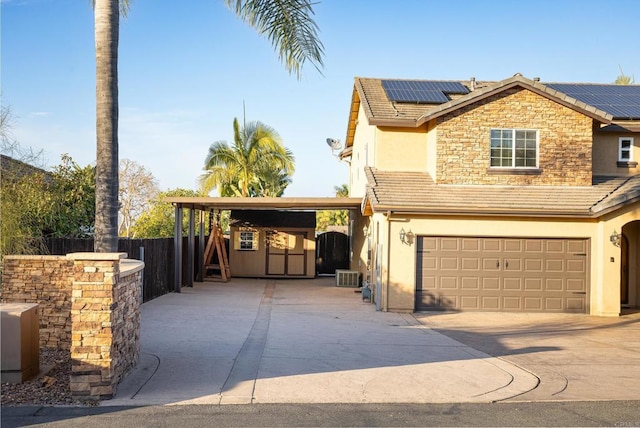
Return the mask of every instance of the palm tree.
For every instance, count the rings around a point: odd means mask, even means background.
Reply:
[[[620,70],[620,74],[616,79],[614,83],[614,84],[619,85],[633,85],[635,82],[634,76],[625,75],[625,74],[621,66],[619,66]]]
[[[128,10],[129,0],[93,0],[95,17],[96,73],[96,131],[97,135],[95,240],[94,251],[99,252],[116,252],[118,245],[118,76],[117,69],[119,26],[119,14]],[[322,68],[323,46],[317,35],[318,28],[312,17],[314,13],[312,0],[224,0],[227,6],[239,17],[259,33],[266,36],[278,53],[279,58],[289,73],[293,73],[300,79],[302,65],[308,60],[318,70]]]
[[[339,186],[334,186],[334,190],[336,195],[336,197],[349,197],[349,189],[347,184],[343,184]]]
[[[240,128],[237,118],[234,118],[233,126],[234,130],[234,142],[231,146],[225,141],[216,141],[210,147],[205,160],[205,173],[200,176],[200,184],[203,192],[208,193],[216,187],[221,196],[239,196],[244,197],[282,194],[283,188],[277,188],[287,185],[294,170],[294,157],[290,150],[283,146],[279,135],[274,129],[258,121],[249,122]]]
[[[256,195],[268,197],[278,197],[282,196],[286,188],[292,181],[289,173],[283,169],[278,170],[274,169],[267,169],[259,173],[260,179],[259,188],[256,192]]]
[[[121,3],[117,0],[93,0],[94,12],[96,63],[96,135],[97,139],[95,228],[94,251],[99,252],[115,252],[118,248],[118,192],[119,188],[118,173],[118,78],[117,65],[118,55],[119,21],[120,11],[125,15],[129,5],[129,1],[125,0]]]

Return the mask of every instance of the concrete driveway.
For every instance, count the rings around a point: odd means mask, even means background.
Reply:
[[[251,280],[234,278],[230,283],[197,283],[194,288],[183,288],[182,293],[166,295],[142,305],[142,352],[140,365],[119,385],[117,396],[101,405],[293,403],[443,403],[530,400],[637,399],[640,389],[634,381],[640,378],[640,316],[610,319],[558,315],[538,316],[474,313],[446,314],[399,314],[376,312],[374,305],[363,302],[353,289],[335,287],[333,277],[310,280]]]
[[[616,318],[606,318],[569,314],[525,314],[503,313],[447,313],[415,314],[416,318],[424,325],[476,349],[528,370],[540,379],[539,386],[514,399],[534,401],[591,400],[637,400],[640,396],[640,312],[636,311]]]

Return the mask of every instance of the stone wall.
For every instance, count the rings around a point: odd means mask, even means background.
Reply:
[[[514,88],[488,98],[455,111],[439,119],[437,131],[437,182],[443,184],[571,185],[581,186],[592,185],[592,150],[593,120],[585,115],[563,106],[531,91],[519,88]],[[534,129],[539,131],[539,170],[531,174],[523,174],[519,171],[490,168],[490,132],[492,128]]]
[[[71,346],[71,293],[73,273],[73,261],[63,256],[5,256],[2,274],[2,288],[0,292],[0,302],[5,303],[38,303],[40,348],[64,349],[69,350]]]
[[[115,394],[118,382],[138,361],[140,345],[140,309],[143,262],[124,260],[125,253],[76,253],[65,256],[6,256],[3,271],[2,301],[48,304],[46,314],[57,323],[55,329],[51,328],[44,345],[58,343],[58,348],[70,350],[72,360],[71,391],[75,397],[110,398]],[[41,326],[50,326],[54,321],[41,321]]]
[[[71,312],[72,320],[73,339],[71,349],[72,364],[71,391],[76,396],[87,396],[99,398],[110,398],[115,394],[118,381],[138,362],[140,328],[139,317],[141,270],[125,276],[121,276],[119,254],[80,254],[71,255],[74,259],[73,304]],[[114,256],[109,261],[106,256]],[[88,262],[87,257],[95,258]]]

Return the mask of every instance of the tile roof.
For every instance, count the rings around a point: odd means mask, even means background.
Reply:
[[[537,81],[531,80],[518,74],[498,82],[492,81],[455,81],[470,89],[469,93],[464,95],[449,94],[450,101],[442,104],[426,104],[390,101],[382,85],[382,80],[401,80],[399,79],[387,79],[356,77],[354,89],[359,94],[359,99],[371,123],[381,125],[419,126],[429,120],[507,89],[518,86],[527,88],[596,119],[604,123],[609,123],[613,118],[612,114],[580,101]],[[439,82],[455,82],[453,81],[435,81]]]
[[[9,180],[15,180],[35,174],[43,174],[47,182],[52,181],[52,174],[48,171],[2,154],[0,157],[0,179],[4,181]]]
[[[383,171],[368,167],[366,171],[368,186],[366,198],[374,212],[395,211],[411,213],[472,215],[516,215],[539,216],[598,217],[640,199],[640,175],[629,177],[595,177],[592,186],[530,186],[472,185],[453,185],[435,184],[429,173]]]

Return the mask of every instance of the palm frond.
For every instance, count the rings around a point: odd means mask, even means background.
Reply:
[[[312,2],[308,0],[225,0],[228,7],[232,10],[245,22],[267,38],[277,52],[280,60],[289,73],[294,73],[299,80],[302,67],[307,60],[322,74],[324,47],[318,36],[318,27],[313,19],[314,11]]]

